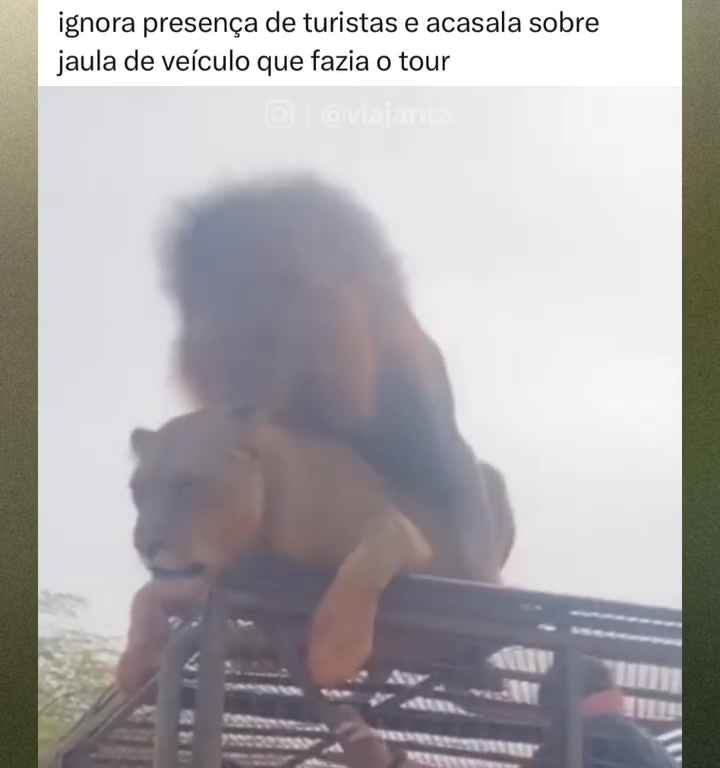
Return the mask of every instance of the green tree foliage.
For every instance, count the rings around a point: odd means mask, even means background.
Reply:
[[[79,622],[87,605],[85,600],[74,595],[43,590],[39,596],[38,683],[38,750],[40,754],[53,747],[58,740],[91,705],[111,682],[119,645],[117,639],[97,635],[83,630]]]

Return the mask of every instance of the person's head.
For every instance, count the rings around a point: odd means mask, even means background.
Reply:
[[[611,670],[600,660],[592,657],[582,656],[578,661],[580,697],[584,699],[595,694],[615,689],[616,685]],[[564,667],[562,663],[555,662],[549,669],[540,685],[538,696],[538,703],[541,709],[547,712],[551,712],[557,709],[562,701],[564,686]]]

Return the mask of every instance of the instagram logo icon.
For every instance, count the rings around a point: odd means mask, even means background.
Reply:
[[[292,126],[295,122],[295,106],[293,102],[286,100],[272,100],[265,103],[265,121],[267,126]]]

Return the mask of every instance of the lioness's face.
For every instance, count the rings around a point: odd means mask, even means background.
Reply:
[[[189,572],[204,571],[212,575],[232,564],[241,554],[256,544],[262,517],[263,497],[263,481],[253,430],[242,424],[237,415],[221,410],[207,410],[186,415],[170,421],[158,431],[137,429],[132,433],[131,443],[138,462],[130,483],[137,514],[134,539],[136,549],[148,567],[154,571]]]

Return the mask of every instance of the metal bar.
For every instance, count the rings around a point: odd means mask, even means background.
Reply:
[[[458,634],[481,641],[494,640],[501,647],[517,644],[550,650],[561,648],[570,643],[585,654],[610,659],[661,666],[677,669],[682,668],[682,646],[680,642],[672,644],[668,643],[647,642],[635,639],[594,636],[574,633],[569,641],[566,632],[558,631],[566,625],[558,623],[554,631],[547,631],[536,627],[484,622],[479,620],[443,619],[439,616],[416,614],[404,614],[381,620],[378,625],[380,640],[387,625],[394,629],[403,628],[417,632],[426,631],[448,635]]]
[[[406,751],[450,757],[468,758],[478,760],[482,759],[514,764],[530,764],[532,759],[481,747],[476,745],[466,748],[455,746],[438,745],[410,739],[384,738],[384,742],[389,746],[402,748]],[[285,757],[296,755],[301,748],[292,745],[282,744],[277,744],[273,746],[255,745],[229,745],[225,754],[225,758],[241,757],[249,755],[275,755]],[[130,740],[116,739],[108,742],[108,746],[127,747],[137,747],[140,752],[144,745],[138,745]],[[181,755],[186,755],[189,751],[188,747],[183,747],[179,750]]]
[[[542,621],[551,614],[555,619],[574,611],[666,623],[682,624],[682,614],[680,610],[657,606],[649,606],[603,599],[534,591],[419,575],[406,575],[397,578],[384,593],[381,605],[381,615],[385,609],[410,609],[426,610],[428,605],[441,606],[444,617],[452,615],[469,616],[491,616],[496,611],[502,614],[511,613],[519,618],[523,613],[537,613]],[[233,590],[261,597],[262,603],[285,597],[295,606],[295,613],[302,609],[302,603],[307,603],[306,608],[311,610],[332,579],[332,572],[299,567],[275,556],[250,558],[226,577],[226,584]]]
[[[499,647],[518,644],[551,650],[561,648],[570,643],[586,654],[609,659],[664,666],[678,669],[682,667],[682,646],[680,642],[676,644],[645,642],[640,640],[573,634],[570,640],[565,632],[558,631],[564,626],[558,622],[555,631],[547,631],[536,627],[484,622],[480,620],[465,620],[415,613],[389,617],[378,622],[379,646],[386,626],[390,626],[394,629],[403,628],[417,632],[424,631],[441,633],[451,637],[458,634],[481,641],[495,640]]]
[[[564,750],[564,768],[583,768],[583,725],[580,713],[581,681],[580,653],[574,648],[569,647],[558,654],[563,673],[563,715],[561,721],[564,734],[563,744]]]
[[[498,643],[498,648],[508,645],[519,644],[551,650],[564,646],[568,641],[564,633],[557,631],[548,631],[537,626],[483,621],[479,618],[446,617],[424,613],[403,611],[396,614],[386,613],[380,616],[377,626],[378,638],[378,647],[382,648],[382,636],[387,629],[436,634],[447,638],[451,649],[453,636],[461,635],[468,639],[474,638],[479,641],[492,641]],[[585,635],[575,633],[571,642],[585,654],[608,659],[663,666],[680,669],[682,665],[682,646],[680,640],[676,643],[663,643],[618,637]],[[274,616],[278,621],[284,619],[292,609],[288,604],[265,604],[262,609],[264,616]],[[246,602],[244,595],[231,595],[233,607],[246,610],[245,618],[253,618],[253,598]],[[382,655],[381,661],[391,663],[403,661]],[[569,622],[556,622],[555,627],[568,626]]]
[[[411,730],[438,736],[450,736],[464,738],[480,738],[537,743],[542,731],[536,726],[520,723],[499,723],[468,715],[463,716],[442,711],[422,710],[412,708],[396,714],[391,712],[382,717],[388,730],[401,731]],[[231,692],[227,698],[229,712],[236,715],[250,714],[272,720],[278,718],[300,722],[308,722],[306,701],[302,695],[277,697],[271,694],[258,696],[255,692]],[[376,709],[364,703],[347,702],[356,709],[371,727],[379,727]],[[186,688],[183,694],[183,708],[194,708],[194,690]],[[282,707],[282,717],[277,714],[279,705]],[[412,696],[421,695],[415,691]]]
[[[269,686],[288,689],[296,689],[300,688],[297,681],[291,677],[250,672],[234,673],[226,675],[226,682],[235,684]],[[406,690],[409,684],[394,682],[387,682],[373,683],[366,681],[362,682],[354,682],[333,686],[333,691],[362,695],[370,697],[377,694],[390,695],[395,695]],[[444,698],[451,693],[455,696],[465,696],[468,689],[486,690],[483,686],[476,684],[468,673],[469,683],[460,691],[453,690],[449,693],[439,695],[438,698]],[[447,685],[447,680],[443,674],[445,670],[434,670],[439,680],[438,685],[442,684]],[[194,676],[190,671],[185,679],[193,680]],[[418,673],[418,677],[425,677],[429,672]],[[506,679],[515,679],[510,674]],[[542,679],[542,675],[537,675],[538,679]],[[681,700],[681,695],[677,695],[678,700]],[[651,690],[648,697],[652,696]]]
[[[645,699],[662,702],[670,704],[676,703],[681,704],[683,700],[683,696],[682,692],[673,692],[656,687],[644,687],[624,685],[617,686],[622,690],[623,694],[641,699]],[[517,670],[513,669],[498,668],[502,673],[504,679],[510,681],[516,681],[534,683],[540,683],[545,677],[544,673]],[[468,687],[479,687],[477,686],[469,685]]]
[[[178,754],[179,716],[181,708],[183,685],[183,667],[190,656],[196,651],[200,632],[198,626],[188,626],[179,630],[172,636],[163,654],[158,682],[155,717],[155,736],[153,758],[153,768],[176,768]]]
[[[655,639],[660,638],[681,641],[683,630],[682,624],[678,623],[663,622],[601,615],[588,615],[583,611],[570,612],[568,619],[575,627],[626,636]]]
[[[223,597],[218,590],[214,590],[209,597],[201,627],[200,652],[198,663],[198,687],[194,717],[194,734],[192,754],[192,768],[220,768],[222,761],[222,736],[225,693],[224,680],[227,638],[226,627],[227,623],[226,612]]]
[[[223,732],[229,736],[291,737],[317,739],[326,735],[326,731],[322,730],[315,724],[296,720],[297,727],[254,726],[238,726],[226,725]],[[401,721],[392,717],[387,720],[389,730],[400,730],[408,732],[423,732],[423,727],[428,727],[427,736],[454,735],[450,726],[441,728],[441,732],[436,734],[426,723],[414,724],[413,713],[403,710],[406,717]],[[529,736],[536,737],[541,727],[539,715],[535,714],[529,722],[521,723],[518,731],[514,734],[506,728],[503,729],[503,740],[528,743],[528,729],[532,729]],[[680,727],[682,723],[678,721],[663,721],[635,719],[634,722],[648,732],[659,737],[672,728]],[[135,733],[152,738],[153,728],[151,723],[128,722],[112,733]],[[470,732],[465,728],[457,738],[475,739],[484,737],[476,731]],[[179,733],[193,734],[193,726],[180,724]],[[492,719],[484,717],[483,724],[490,724],[486,732],[491,735],[486,738],[492,738]],[[476,722],[465,715],[460,715],[464,724]],[[260,714],[256,716],[272,722],[275,718]],[[349,705],[362,712],[366,710],[350,701]],[[479,708],[474,714],[483,717],[483,711]],[[249,714],[247,709],[242,714]]]

